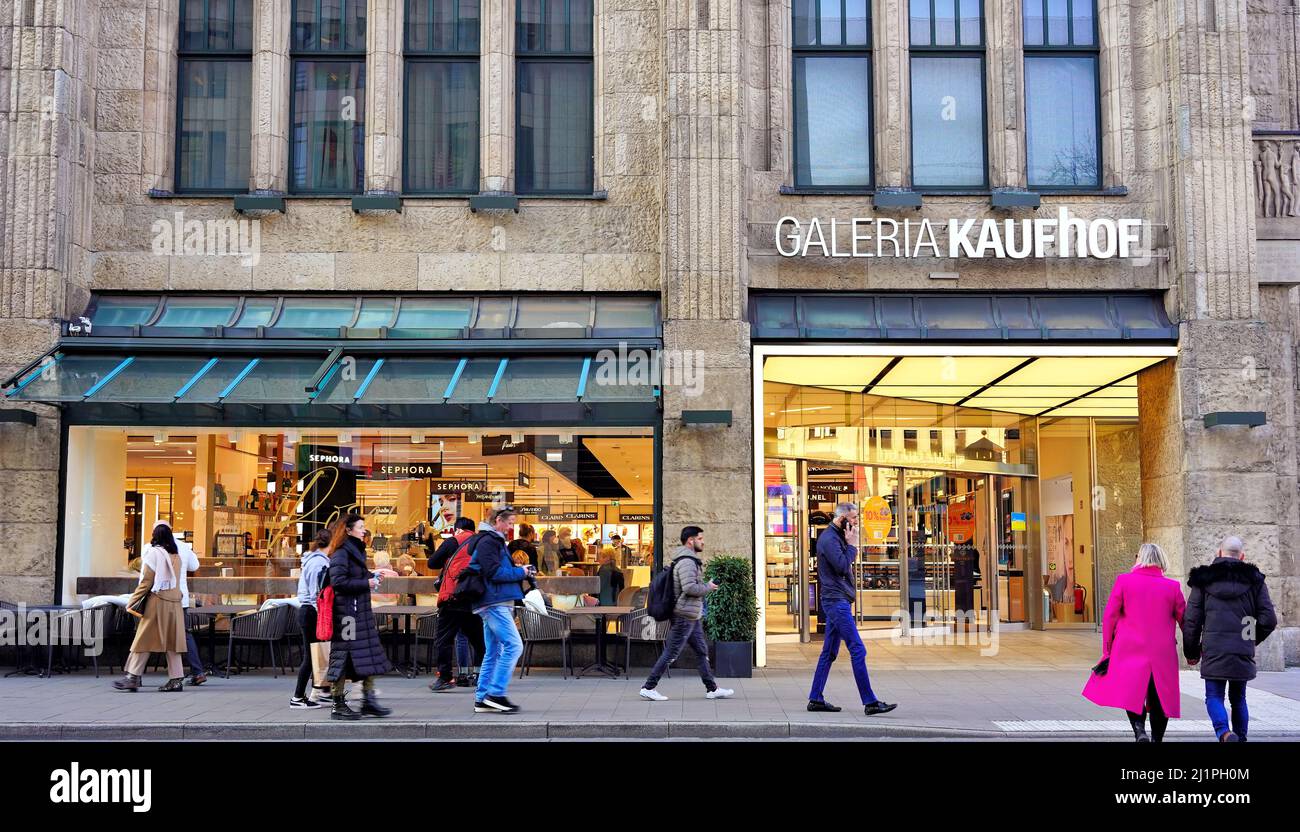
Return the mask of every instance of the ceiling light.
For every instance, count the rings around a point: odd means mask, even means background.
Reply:
[[[425,443],[426,439],[425,433],[421,431],[416,431],[411,434],[410,440],[412,444],[417,444],[421,445]]]
[[[352,434],[349,432],[340,432],[338,435],[338,439],[340,443],[344,444],[352,442]]]
[[[573,440],[573,432],[564,432],[560,433],[558,439],[560,444],[571,444]]]
[[[546,453],[546,461],[549,463],[557,463],[563,461],[563,453],[560,451],[556,451],[548,450]]]
[[[242,439],[243,431],[231,431],[228,435],[229,440],[232,444],[237,443]]]
[[[470,433],[468,437],[468,444],[478,444],[481,438],[481,434],[477,433]]]
[[[153,441],[155,445],[160,445],[164,443],[167,439],[167,435],[165,431],[159,431],[154,433],[153,437]]]
[[[517,432],[512,434],[511,439],[512,444],[523,444],[525,440],[525,435],[521,432]]]

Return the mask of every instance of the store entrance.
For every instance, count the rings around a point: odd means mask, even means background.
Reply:
[[[892,630],[905,623],[913,627],[939,627],[973,633],[998,621],[1023,620],[1023,565],[1027,547],[1013,531],[1012,521],[1023,517],[1026,478],[935,470],[798,460],[769,460],[766,620],[768,638],[808,641],[824,631],[816,542],[832,521],[837,504],[851,503],[858,508],[859,523],[846,536],[858,555],[854,564],[855,615],[860,631]]]

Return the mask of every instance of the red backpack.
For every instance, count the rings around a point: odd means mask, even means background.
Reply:
[[[455,595],[460,574],[469,563],[472,557],[474,544],[480,539],[480,534],[474,534],[463,542],[450,559],[442,571],[438,594],[438,603],[442,604],[451,601]]]
[[[322,642],[331,641],[333,634],[333,605],[335,594],[334,589],[329,582],[329,570],[328,565],[321,573],[320,583],[316,595],[316,608],[317,612],[316,631],[316,639]]]

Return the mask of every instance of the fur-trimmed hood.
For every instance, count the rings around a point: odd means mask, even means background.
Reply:
[[[1217,557],[1211,564],[1194,567],[1188,575],[1188,586],[1202,588],[1206,593],[1223,598],[1230,598],[1240,596],[1265,581],[1265,575],[1253,564],[1233,558]]]

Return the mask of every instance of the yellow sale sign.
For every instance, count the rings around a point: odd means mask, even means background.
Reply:
[[[865,541],[881,541],[885,539],[892,527],[892,511],[888,502],[882,496],[873,496],[866,500],[862,507],[860,517],[861,527],[865,535]]]

